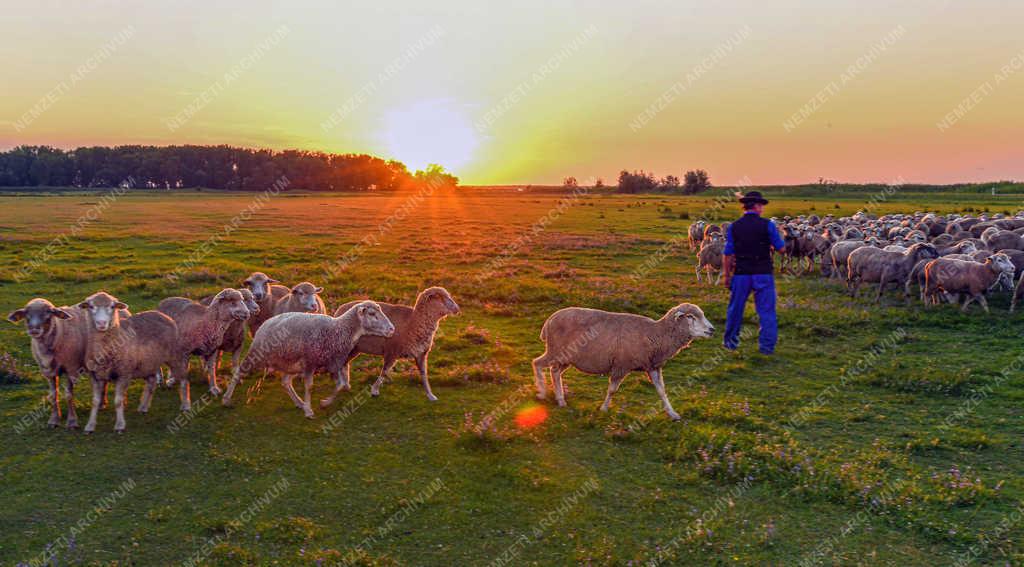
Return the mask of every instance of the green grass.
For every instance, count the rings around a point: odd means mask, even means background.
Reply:
[[[682,423],[667,421],[651,386],[636,376],[625,382],[607,415],[598,411],[607,380],[568,372],[569,408],[543,404],[549,416],[539,427],[520,430],[513,416],[532,403],[530,360],[542,351],[538,328],[551,311],[570,304],[658,315],[681,301],[696,302],[721,330],[727,291],[694,282],[692,253],[677,249],[637,282],[629,275],[713,203],[712,197],[585,195],[510,255],[507,248],[556,205],[559,195],[482,192],[437,196],[411,208],[407,218],[386,219],[405,204],[406,196],[281,195],[226,235],[223,225],[251,203],[253,195],[201,193],[123,196],[20,281],[13,275],[98,201],[94,195],[0,197],[0,301],[10,311],[36,295],[67,305],[103,288],[141,312],[169,295],[200,296],[239,282],[255,269],[292,283],[307,279],[324,286],[329,307],[360,296],[409,303],[423,286],[443,284],[463,307],[464,315],[444,321],[430,363],[437,403],[427,403],[412,366],[403,362],[378,400],[364,394],[379,368],[379,359],[360,358],[353,366],[354,387],[334,407],[306,421],[272,379],[253,402],[229,409],[201,402],[205,386],[192,389],[197,415],[174,434],[167,429],[177,415],[177,394],[162,389],[145,417],[133,411],[141,388],[131,387],[127,434],[113,435],[113,412],[103,410],[96,435],[47,429],[38,405],[45,392],[22,327],[2,327],[0,345],[17,363],[0,361],[0,465],[4,511],[0,515],[0,563],[29,562],[55,543],[58,564],[176,565],[199,553],[207,565],[317,565],[352,560],[361,565],[487,565],[504,555],[512,565],[638,565],[660,558],[666,564],[950,564],[974,546],[980,565],[1024,562],[1024,525],[1015,511],[1024,497],[1022,378],[1017,368],[1023,315],[1007,316],[1008,297],[993,298],[993,314],[904,305],[899,297],[886,297],[881,306],[847,298],[840,286],[812,276],[779,281],[780,345],[774,358],[759,356],[750,338],[736,355],[722,352],[719,338],[697,342],[669,364],[664,375]],[[1018,209],[1024,195],[898,194],[877,207],[881,211]],[[862,207],[871,194],[774,197],[769,214],[849,214]],[[175,283],[165,277],[215,233],[224,237]],[[323,262],[344,257],[369,233],[380,243],[361,247],[348,269],[326,276]],[[314,396],[319,400],[332,385],[320,375]],[[79,385],[79,409],[87,411],[88,385]]]

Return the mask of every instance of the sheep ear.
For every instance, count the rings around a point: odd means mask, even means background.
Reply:
[[[251,279],[247,279],[242,282],[242,286],[245,287],[252,285],[252,283]]]
[[[120,301],[118,301],[113,304],[114,309],[119,310],[124,309],[128,309],[129,306],[125,303]]]
[[[91,309],[91,305],[88,301],[84,301],[80,303],[79,302],[78,307],[84,309]]]
[[[268,284],[277,284],[281,283],[280,281],[272,278],[268,278],[267,281]]]
[[[314,292],[318,294],[323,292],[323,287],[316,287]]]
[[[59,308],[52,308],[51,313],[55,316],[62,319],[70,319],[74,316],[69,312],[63,309]]]
[[[12,323],[16,323],[25,317],[26,312],[25,309],[19,309],[14,311],[13,311],[8,315],[7,319]]]

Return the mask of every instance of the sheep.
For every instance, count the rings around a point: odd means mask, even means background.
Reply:
[[[926,281],[926,295],[933,304],[940,291],[950,294],[966,293],[968,297],[961,309],[964,313],[972,301],[977,300],[988,314],[989,310],[987,302],[983,294],[1008,273],[1013,271],[1013,264],[1007,255],[997,253],[985,259],[984,263],[972,262],[944,257],[931,262],[925,267]]]
[[[232,378],[222,399],[222,404],[228,407],[235,388],[241,379],[242,373],[262,369],[281,372],[283,387],[290,398],[310,419],[315,417],[311,406],[311,394],[314,373],[323,371],[339,376],[356,344],[365,335],[392,337],[396,328],[374,301],[362,301],[338,317],[315,313],[291,312],[277,315],[269,319],[261,326],[241,364],[233,369]],[[301,374],[304,382],[304,398],[300,400],[291,383],[295,374]]]
[[[688,227],[688,243],[690,251],[697,249],[703,239],[704,230],[707,224],[704,220],[697,220]]]
[[[173,319],[157,311],[145,311],[122,319],[118,309],[127,309],[127,305],[111,295],[101,291],[91,295],[77,306],[86,312],[90,324],[84,364],[92,376],[92,406],[89,419],[84,431],[91,434],[95,430],[103,386],[108,382],[115,382],[115,432],[122,433],[125,429],[124,411],[126,390],[132,378],[144,378],[146,384],[138,409],[142,414],[148,411],[156,385],[158,371],[162,365],[168,365],[173,375],[185,376],[188,365],[188,353],[181,349],[178,339],[178,329]],[[182,411],[190,410],[186,380],[182,380],[179,391]]]
[[[319,295],[324,289],[309,282],[303,282],[292,287],[288,294],[278,300],[274,305],[273,314],[278,315],[291,312],[301,312],[322,314],[327,315],[326,307]]]
[[[848,268],[847,264],[849,255],[855,250],[867,246],[877,247],[879,243],[873,236],[866,241],[858,240],[841,240],[835,243],[830,250],[830,254],[832,259],[832,266],[831,277],[839,278],[848,273]]]
[[[981,238],[988,250],[994,251],[1004,249],[1013,249],[1020,250],[1024,249],[1022,245],[1022,237],[1012,231],[995,229],[990,229],[984,232]]]
[[[221,390],[217,383],[213,362],[213,357],[218,351],[230,326],[234,324],[242,325],[250,316],[250,312],[245,303],[243,294],[234,288],[227,288],[215,295],[208,305],[182,297],[173,297],[162,300],[158,305],[157,310],[171,317],[177,323],[179,346],[184,352],[201,357],[210,392],[215,396],[220,394]],[[188,375],[176,375],[172,372],[167,381],[170,386],[177,378],[188,382]]]
[[[242,295],[244,303],[250,314],[249,318],[244,321],[232,321],[225,333],[222,341],[217,351],[207,362],[208,372],[215,376],[218,371],[223,352],[230,353],[232,357],[232,368],[237,366],[242,353],[242,348],[246,335],[247,324],[253,318],[261,313],[261,309],[250,289],[242,287],[237,289]],[[199,301],[204,305],[210,305],[215,296],[207,296]]]
[[[562,374],[571,366],[584,373],[609,376],[609,385],[601,411],[608,411],[612,395],[616,392],[626,375],[634,371],[645,371],[656,388],[667,415],[674,421],[680,420],[667,397],[661,370],[667,362],[697,338],[711,337],[715,329],[698,305],[683,303],[674,307],[658,320],[634,314],[618,313],[579,307],[562,308],[551,315],[542,326],[540,338],[545,344],[545,352],[532,361],[538,400],[546,398],[545,367],[551,373],[557,405],[566,406]]]
[[[338,378],[336,388],[328,398],[321,401],[321,408],[331,405],[340,391],[349,389],[349,362],[362,353],[382,356],[384,360],[380,375],[371,388],[371,396],[378,396],[381,388],[395,362],[401,358],[414,359],[429,401],[437,401],[437,397],[432,393],[428,377],[428,358],[440,321],[449,315],[457,315],[462,311],[444,287],[429,287],[418,295],[413,307],[377,302],[396,330],[391,338],[367,335],[362,337],[351,352]],[[339,307],[333,315],[339,316],[361,302],[353,301]]]
[[[47,379],[49,388],[47,399],[51,406],[51,415],[48,424],[52,428],[60,425],[60,399],[58,390],[61,374],[64,378],[63,386],[67,410],[66,427],[73,429],[78,427],[73,394],[74,385],[83,370],[85,344],[88,333],[83,313],[77,307],[55,306],[48,300],[41,298],[33,298],[23,307],[8,314],[8,320],[13,323],[25,320],[27,333],[30,338],[32,355],[39,367],[41,374]]]
[[[250,318],[247,322],[250,332],[253,336],[263,322],[274,315],[275,304],[282,298],[289,294],[290,290],[287,286],[280,285],[278,280],[271,278],[263,272],[254,272],[243,281],[243,286],[249,289],[259,307],[259,313]]]
[[[971,254],[977,251],[977,245],[971,240],[966,240],[948,246],[942,247],[934,241],[932,243],[937,249],[940,256],[946,256],[950,254]]]
[[[718,233],[713,233],[706,237],[698,253],[698,260],[695,269],[697,281],[701,282],[701,270],[706,271],[708,282],[710,282],[713,273],[718,271],[718,281],[720,281],[725,243]]]
[[[879,302],[886,284],[894,282],[901,287],[905,287],[905,283],[916,263],[924,258],[938,258],[938,253],[934,246],[924,243],[916,243],[903,252],[887,251],[870,247],[863,247],[850,252],[848,260],[848,271],[847,284],[850,290],[851,296],[856,297],[861,282],[878,282],[879,286],[876,295],[875,301]]]

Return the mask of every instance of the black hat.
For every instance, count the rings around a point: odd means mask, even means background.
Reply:
[[[760,192],[756,191],[749,191],[744,195],[738,198],[740,202],[746,204],[767,204],[770,202],[764,198]]]

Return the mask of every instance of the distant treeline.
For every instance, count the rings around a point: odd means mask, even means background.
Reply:
[[[112,147],[81,147],[70,151],[46,146],[19,146],[0,154],[0,187],[69,187],[84,188],[125,186],[162,189],[201,188],[236,190],[264,190],[285,178],[289,187],[317,191],[388,191],[412,188],[427,182],[437,186],[456,186],[459,179],[435,165],[411,174],[403,163],[362,154],[340,154],[295,150],[279,151],[222,146],[149,146],[128,145]]]

